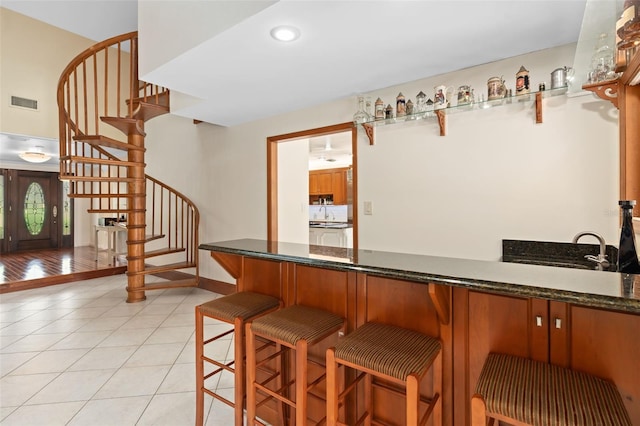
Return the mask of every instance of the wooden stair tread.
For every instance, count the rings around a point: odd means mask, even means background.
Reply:
[[[140,271],[139,274],[145,274],[145,275],[171,271],[189,268],[196,267],[196,263],[190,262],[180,262],[162,265],[157,265],[153,266],[153,265],[145,267],[145,271]]]
[[[148,242],[164,238],[165,236],[165,234],[148,234],[146,235],[145,236],[145,242]]]
[[[119,130],[126,135],[136,135],[147,136],[143,129],[139,127],[138,122],[139,120],[134,118],[112,117],[105,116],[100,119],[105,123],[110,125]]]
[[[148,121],[158,116],[163,115],[169,113],[169,107],[152,103],[140,101],[137,107],[133,114],[133,118],[139,119],[144,121]]]
[[[178,247],[165,247],[165,248],[154,250],[145,251],[144,256],[144,258],[148,258],[163,255],[176,253],[183,252],[187,249],[179,247]]]
[[[143,290],[150,290],[165,289],[187,287],[195,287],[198,285],[198,281],[195,277],[191,278],[177,280],[173,280],[154,283],[149,283],[145,284]]]
[[[145,148],[139,147],[111,138],[101,135],[80,135],[72,138],[77,141],[84,142],[92,145],[101,146],[127,151],[130,150],[145,150]]]

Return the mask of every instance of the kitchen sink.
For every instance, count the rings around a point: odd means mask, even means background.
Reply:
[[[539,265],[577,269],[596,270],[596,264],[584,258],[588,255],[596,255],[600,252],[600,248],[598,244],[571,243],[542,241],[508,240],[503,240],[502,261],[507,262]],[[617,248],[607,245],[606,250],[607,257],[611,264],[604,270],[611,271],[617,271]]]
[[[314,228],[328,228],[339,229],[343,229],[348,227],[348,223],[342,223],[320,222],[309,222],[309,227]]]

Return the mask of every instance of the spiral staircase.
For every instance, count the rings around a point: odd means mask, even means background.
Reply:
[[[60,138],[60,178],[70,181],[70,197],[89,199],[90,207],[88,212],[120,217],[124,215],[127,221],[127,302],[143,301],[147,290],[197,286],[199,281],[198,246],[199,213],[197,207],[184,195],[160,181],[145,174],[145,123],[155,117],[169,112],[169,90],[138,80],[138,36],[136,31],[111,38],[89,48],[72,60],[60,76],[57,93]],[[195,273],[185,274],[169,274],[180,278],[159,283],[145,284],[145,276],[187,269]]]

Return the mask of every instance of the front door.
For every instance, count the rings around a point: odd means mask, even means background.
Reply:
[[[59,221],[59,201],[61,184],[56,173],[17,170],[13,170],[8,172],[10,177],[8,196],[9,206],[7,229],[5,236],[8,240],[8,251],[28,250],[54,248],[58,248],[60,230]]]

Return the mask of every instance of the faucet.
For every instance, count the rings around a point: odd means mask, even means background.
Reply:
[[[604,238],[600,235],[596,233],[590,232],[581,232],[576,235],[573,239],[573,243],[577,243],[580,238],[584,236],[592,236],[598,239],[600,247],[600,252],[598,256],[590,255],[585,255],[584,258],[588,260],[596,263],[596,270],[604,270],[610,266],[610,262],[607,260],[606,249],[606,244]]]
[[[324,208],[324,220],[326,221],[328,217],[327,208],[326,204],[322,204],[318,211],[318,213],[321,213],[323,208]]]

